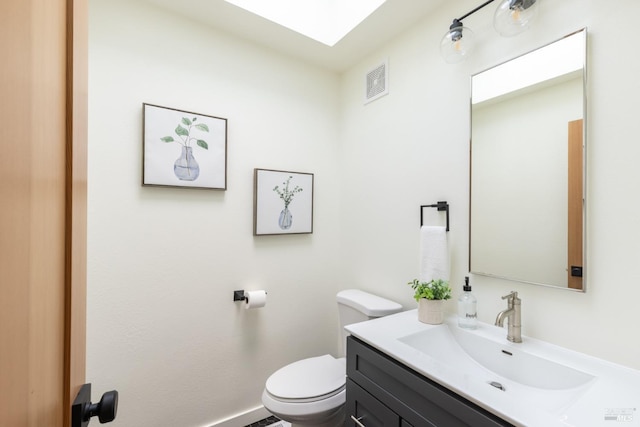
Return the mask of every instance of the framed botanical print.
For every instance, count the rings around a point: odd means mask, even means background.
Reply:
[[[227,119],[144,103],[143,111],[143,185],[170,186],[226,190],[227,136]]]
[[[254,235],[301,234],[313,232],[313,205],[314,175],[310,173],[295,172],[261,169],[254,169]]]

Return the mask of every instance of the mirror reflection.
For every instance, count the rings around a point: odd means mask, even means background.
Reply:
[[[585,289],[584,242],[584,146],[586,30],[583,29],[537,50],[472,76],[471,122],[470,271],[475,274],[485,275],[523,282],[577,290]]]

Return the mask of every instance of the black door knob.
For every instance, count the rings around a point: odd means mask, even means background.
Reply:
[[[113,421],[116,417],[118,401],[118,392],[114,390],[113,391],[105,392],[98,403],[86,403],[83,412],[83,420],[88,422],[91,417],[97,416],[100,423],[107,423]]]
[[[118,392],[114,390],[104,393],[100,401],[96,404],[91,403],[91,384],[87,383],[81,387],[73,403],[71,410],[71,427],[88,427],[89,423],[91,417],[97,416],[101,424],[113,421],[116,417],[118,402]]]

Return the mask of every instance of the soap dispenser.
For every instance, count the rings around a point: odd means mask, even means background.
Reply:
[[[477,329],[477,299],[471,292],[472,288],[469,284],[469,279],[468,275],[465,279],[465,283],[463,287],[463,293],[458,300],[458,325],[463,328],[470,329]]]

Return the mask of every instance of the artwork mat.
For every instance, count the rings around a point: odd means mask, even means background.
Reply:
[[[307,234],[313,233],[313,207],[314,175],[310,173],[255,168],[254,173],[254,235]],[[290,190],[298,186],[303,190],[295,194],[289,206],[293,219],[291,228],[284,230],[279,227],[278,220],[281,212],[284,208],[284,202],[275,190],[275,186],[283,187],[289,177],[292,177],[290,183]]]
[[[143,102],[143,163],[142,186],[182,187],[221,190],[227,190],[227,119],[219,117],[151,104]],[[174,163],[181,155],[181,144],[174,142],[164,142],[160,139],[169,135],[177,140],[175,130],[178,124],[182,124],[182,117],[192,119],[196,117],[198,123],[206,124],[209,129],[208,133],[201,131],[196,135],[207,142],[208,150],[193,144],[193,155],[200,168],[200,174],[195,181],[182,181],[174,173],[173,167]]]

